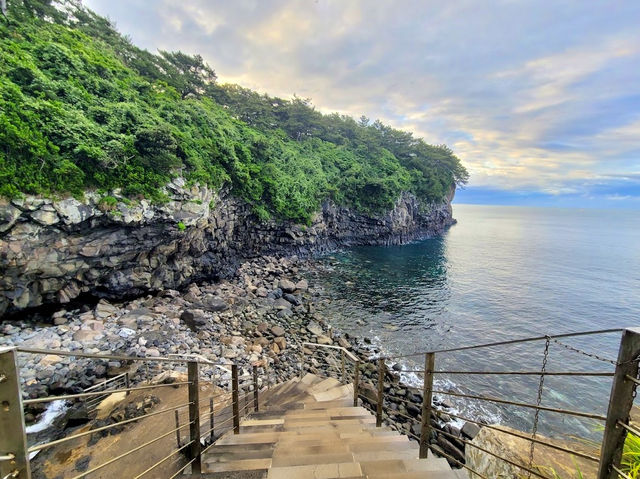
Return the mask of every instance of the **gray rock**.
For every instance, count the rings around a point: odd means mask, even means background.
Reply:
[[[284,336],[285,332],[284,328],[283,328],[280,326],[273,326],[271,329],[272,334],[277,337]]]
[[[283,299],[284,299],[290,303],[295,306],[299,306],[301,303],[300,299],[296,296],[292,294],[288,293],[284,293],[286,294],[283,294]]]
[[[469,422],[465,422],[465,423],[461,429],[461,433],[469,439],[472,440],[477,436],[480,431],[480,427],[477,425]]]
[[[310,322],[307,326],[307,330],[313,334],[313,335],[318,336],[318,337],[323,335],[323,331],[319,324],[315,322]]]
[[[207,295],[202,299],[202,303],[205,308],[210,311],[219,312],[224,311],[228,309],[228,304],[222,299],[218,297],[211,295]]]
[[[293,312],[289,309],[282,309],[277,312],[276,317],[282,319],[289,318],[293,316]]]
[[[106,301],[107,300],[100,300],[96,307],[95,312],[95,317],[102,319],[107,318],[114,315],[119,312],[119,309]]]
[[[275,299],[274,306],[277,310],[290,309],[291,307],[291,303],[290,303],[286,300],[284,298],[280,298],[276,300]]]
[[[74,198],[70,198],[53,203],[53,206],[59,216],[65,224],[70,225],[80,223],[95,215],[97,211],[93,206],[84,204]]]
[[[46,226],[50,226],[59,223],[60,220],[57,214],[53,211],[49,211],[44,209],[41,209],[34,212],[30,213],[31,218],[40,224]]]
[[[293,293],[296,289],[296,284],[291,281],[286,279],[283,279],[279,281],[279,288],[285,293]]]
[[[0,232],[4,232],[9,230],[14,225],[21,214],[21,210],[12,205],[8,203],[3,203],[5,201],[0,199]]]
[[[299,281],[295,284],[296,290],[303,292],[308,290],[309,286],[308,281],[305,279],[303,279]]]

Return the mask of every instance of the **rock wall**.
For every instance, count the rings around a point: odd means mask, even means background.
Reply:
[[[262,254],[309,254],[357,244],[398,244],[439,233],[453,223],[450,200],[421,209],[416,197],[404,193],[388,213],[378,216],[368,216],[326,202],[308,227],[277,221],[260,222],[248,205],[225,191],[216,192],[204,187],[186,185],[182,179],[177,179],[165,188],[171,200],[158,206],[144,200],[131,202],[114,194],[118,204],[109,204],[96,193],[88,193],[82,202],[72,198],[57,200],[29,197],[9,202],[0,199],[0,315],[46,304],[66,303],[83,294],[115,299],[168,288],[180,288],[194,281],[210,278],[230,277],[240,260]]]

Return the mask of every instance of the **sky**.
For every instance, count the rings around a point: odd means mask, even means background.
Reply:
[[[112,20],[135,44],[150,51],[177,50],[200,55],[214,68],[221,83],[234,83],[286,99],[294,94],[311,99],[320,111],[369,117],[411,132],[434,144],[446,143],[455,151],[472,176],[466,188],[457,192],[456,201],[465,203],[620,208],[640,209],[640,0],[493,0],[489,2],[462,0],[183,0],[84,0],[88,7]]]

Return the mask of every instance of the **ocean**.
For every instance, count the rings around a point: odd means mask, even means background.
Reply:
[[[369,338],[388,356],[534,336],[613,328],[640,327],[640,211],[454,205],[454,217],[459,221],[442,236],[402,246],[384,247],[359,247],[321,258],[324,268],[318,279],[331,300],[324,312],[333,325],[344,331]],[[543,362],[545,342],[540,342],[436,355],[436,370],[494,371],[539,371]],[[549,342],[547,371],[577,371],[610,372],[614,367],[609,361],[617,358],[620,332]],[[608,376],[586,378],[547,376],[544,381],[541,405],[606,415],[611,380]],[[535,404],[540,380],[539,376],[506,376],[437,374],[435,389],[491,396]],[[463,416],[506,424],[526,431],[532,429],[534,410],[442,395]],[[573,435],[597,439],[601,430],[597,421],[542,411],[538,431],[555,438]],[[424,357],[410,357],[397,360],[404,369],[423,369]],[[409,383],[421,384],[420,376],[410,373],[403,376]],[[566,345],[592,355],[577,353]]]

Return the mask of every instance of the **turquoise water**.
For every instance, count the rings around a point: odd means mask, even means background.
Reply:
[[[515,338],[577,331],[640,326],[640,212],[466,205],[454,205],[454,215],[459,221],[444,236],[404,246],[392,247],[359,247],[323,259],[327,271],[319,278],[332,300],[326,312],[334,325],[348,332],[369,337],[388,355],[475,344]],[[436,368],[452,370],[539,370],[543,362],[544,342],[436,355]],[[542,405],[605,414],[610,386],[610,378],[574,378],[546,377],[542,397]],[[437,388],[499,397],[524,402],[535,402],[540,377],[438,375]],[[531,428],[533,417],[531,410],[447,397],[463,415],[498,421],[526,430]],[[552,342],[549,349],[547,371],[613,371],[612,364],[572,352]],[[597,437],[595,422],[542,412],[540,431],[555,436],[575,433]],[[568,345],[611,359],[616,359],[620,333],[565,340]],[[406,358],[398,361],[407,369],[422,368],[423,358]],[[405,379],[419,383],[420,378],[410,374]]]

